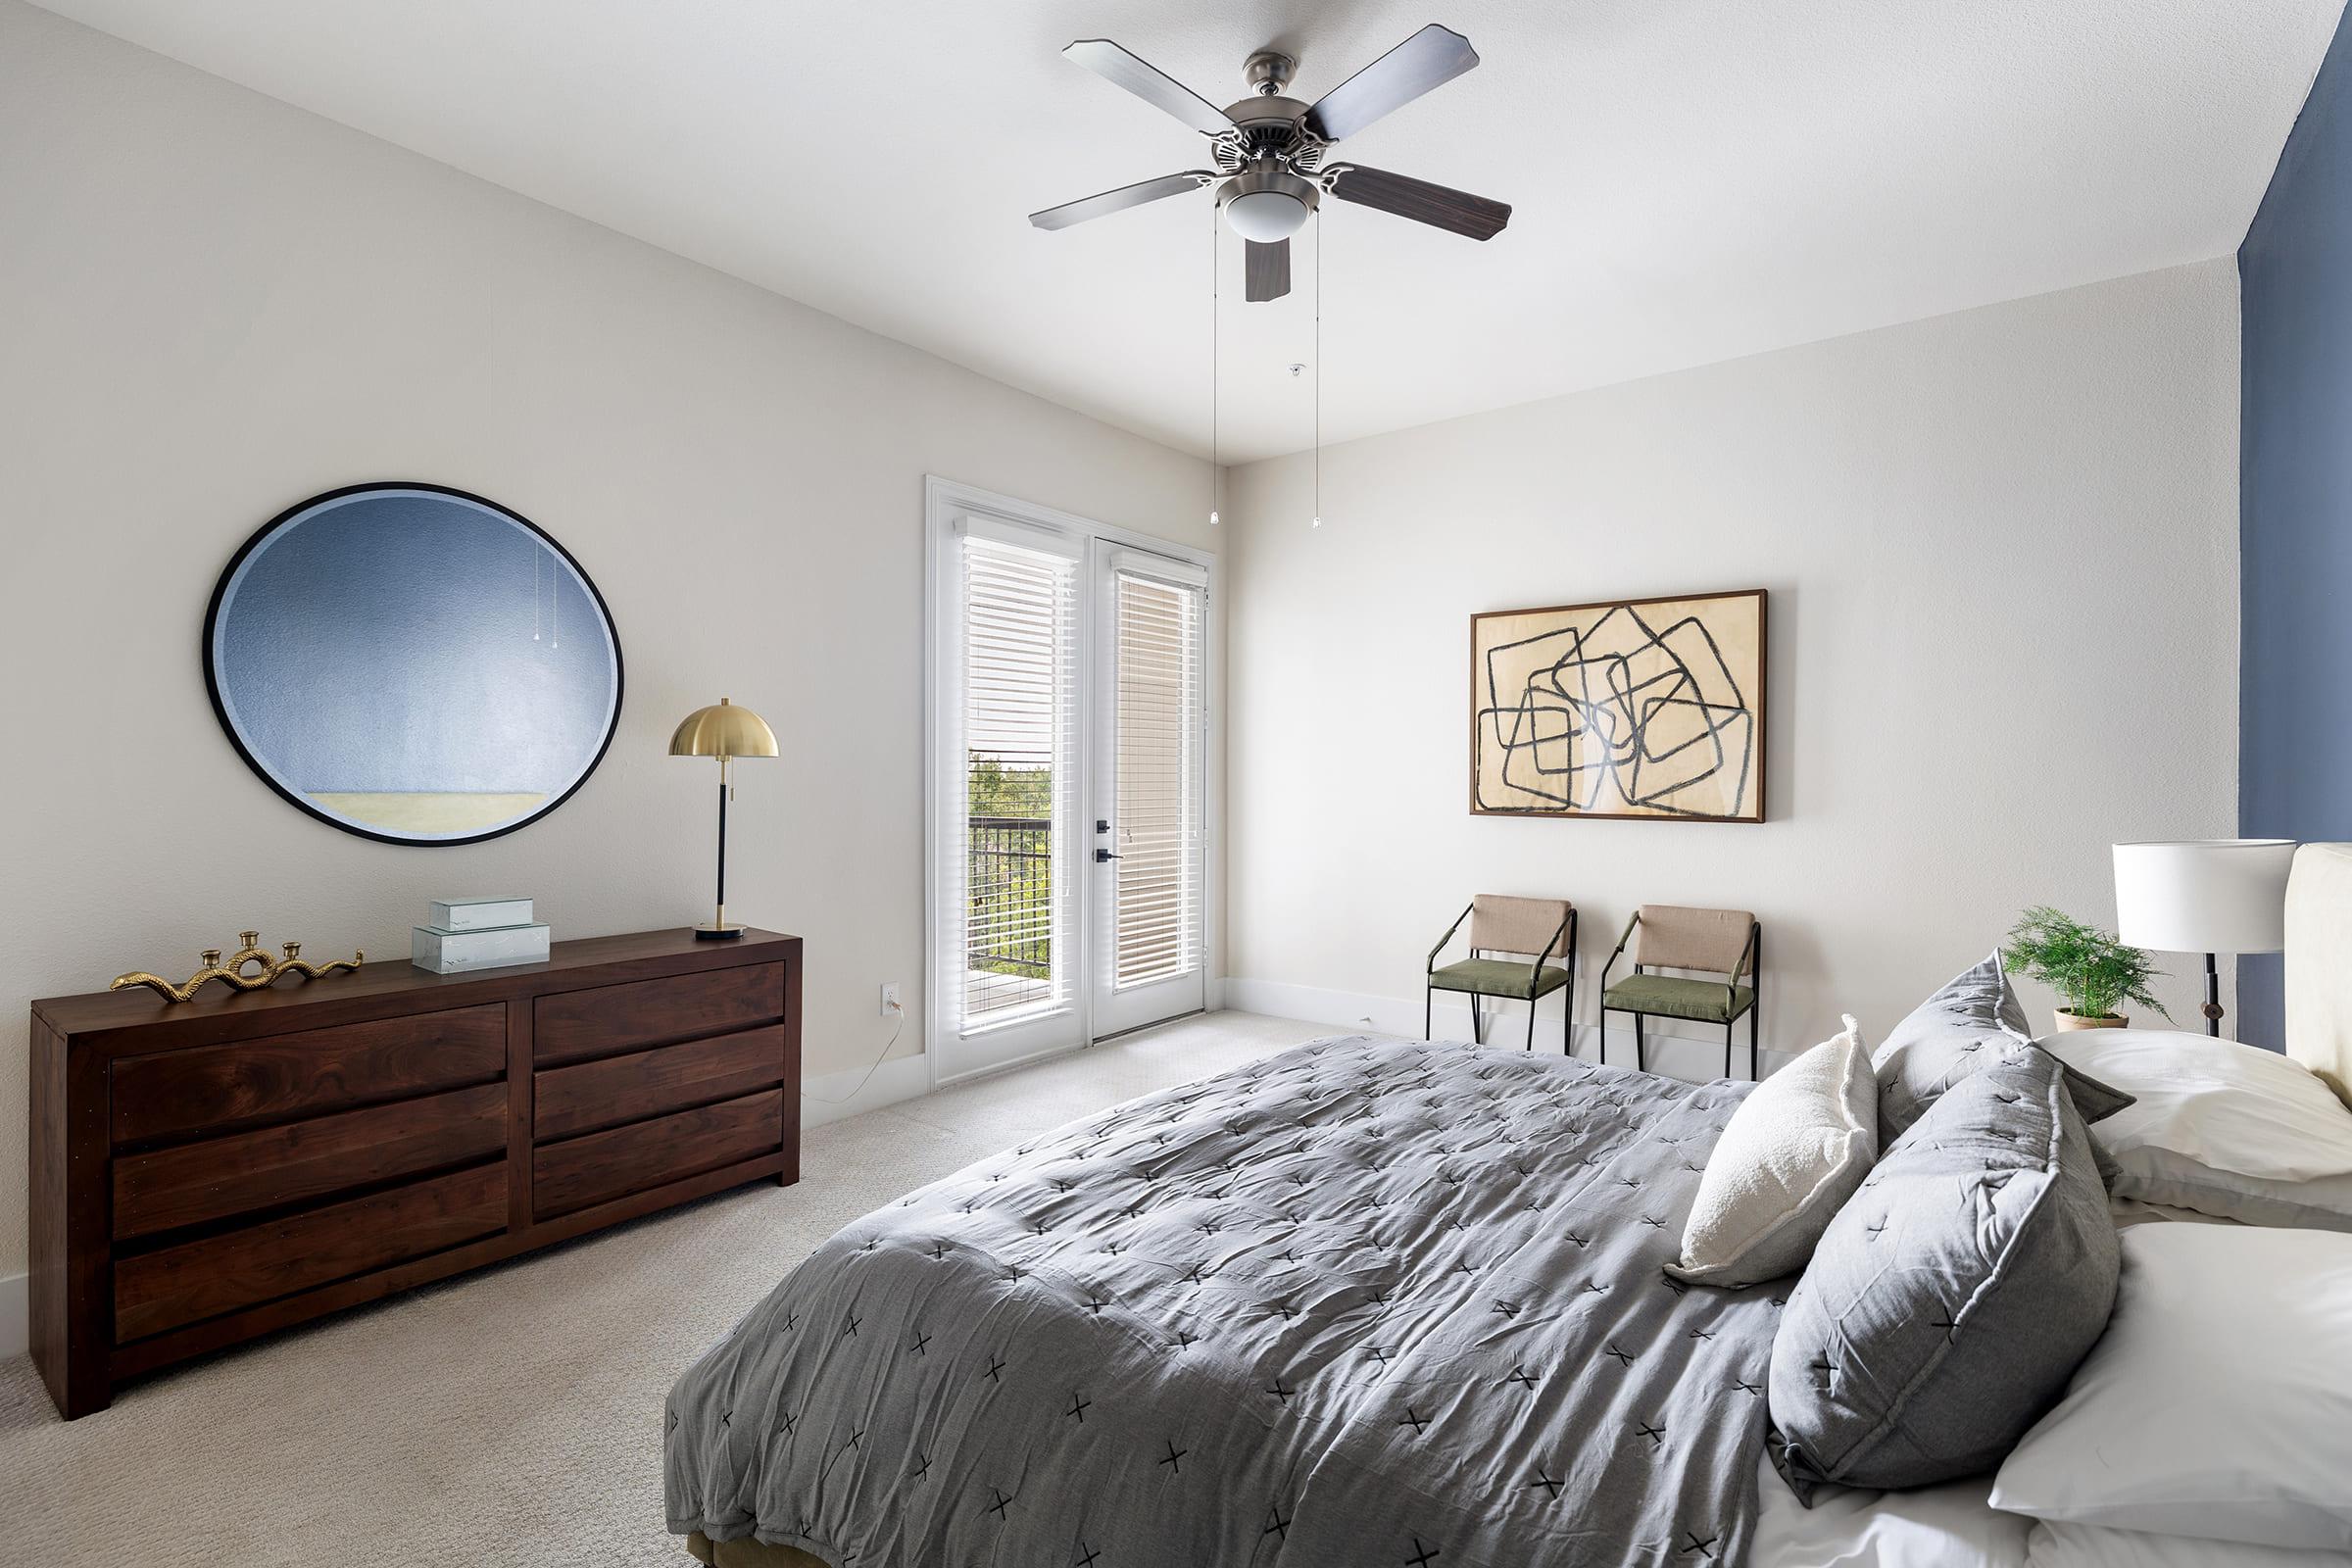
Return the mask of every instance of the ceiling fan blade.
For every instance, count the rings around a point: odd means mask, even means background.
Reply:
[[[1332,196],[1480,240],[1490,239],[1506,225],[1512,210],[1510,205],[1429,182],[1375,169],[1352,165],[1342,166],[1331,188]]]
[[[1200,188],[1211,175],[1188,172],[1168,175],[1121,187],[1031,214],[1029,221],[1041,229],[1055,230],[1133,207]]]
[[[1291,251],[1289,238],[1269,243],[1248,242],[1246,249],[1246,299],[1250,302],[1266,302],[1288,295],[1291,285]]]
[[[1065,56],[1207,135],[1219,135],[1234,128],[1224,113],[1154,67],[1108,39],[1073,41],[1063,52]]]
[[[1353,135],[1381,118],[1480,64],[1480,59],[1465,36],[1432,23],[1327,93],[1303,117],[1304,127],[1328,142]]]

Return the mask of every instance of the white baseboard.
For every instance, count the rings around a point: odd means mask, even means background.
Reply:
[[[1236,1009],[1416,1039],[1422,1034],[1423,1010],[1418,999],[1378,997],[1265,980],[1229,977],[1223,983],[1225,1005]],[[1709,1081],[1723,1072],[1723,1034],[1715,1027],[1652,1019],[1642,1030],[1649,1069],[1695,1081]],[[1432,1008],[1432,1035],[1439,1040],[1470,1041],[1473,1017],[1467,998],[1441,992]],[[1522,1004],[1488,1003],[1486,1034],[1489,1047],[1524,1047],[1529,1038]],[[1539,1004],[1533,1048],[1544,1054],[1560,1051],[1561,1001],[1556,995]],[[1635,1054],[1631,1021],[1612,1022],[1607,1034],[1607,1059],[1620,1065],[1633,1066]],[[1578,1023],[1573,1030],[1575,1053],[1586,1059],[1598,1059],[1601,1031],[1598,1024]],[[1732,1063],[1737,1076],[1747,1070],[1745,1027],[1737,1030]],[[1760,1051],[1759,1074],[1789,1054],[1765,1046]]]
[[[864,1068],[855,1068],[804,1081],[802,1096],[802,1125],[804,1130],[929,1094],[932,1088],[927,1054],[919,1054],[883,1060],[860,1090],[859,1081],[867,1076]]]
[[[28,1277],[25,1273],[0,1278],[0,1358],[25,1352],[29,1343],[28,1312]]]

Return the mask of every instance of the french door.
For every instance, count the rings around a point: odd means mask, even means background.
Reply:
[[[1202,1007],[1206,996],[1207,570],[1192,554],[1010,500],[931,481],[931,612],[930,1020],[935,1082],[987,1072]]]
[[[1089,738],[1094,752],[1091,862],[1095,900],[1092,1032],[1097,1039],[1202,1008],[1205,989],[1202,934],[1205,721],[1202,689],[1206,580],[1200,568],[1135,550],[1103,550],[1097,589],[1098,713]]]

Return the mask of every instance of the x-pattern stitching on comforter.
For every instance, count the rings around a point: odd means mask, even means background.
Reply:
[[[851,1225],[805,1262],[676,1385],[665,1422],[669,1528],[723,1540],[754,1533],[847,1565],[1039,1568],[1478,1568],[1740,1561],[1753,1524],[1765,1376],[1780,1288],[1721,1292],[1665,1277],[1707,1154],[1748,1085],[1696,1085],[1575,1061],[1356,1037],[1320,1042],[1095,1115],[947,1178]]]

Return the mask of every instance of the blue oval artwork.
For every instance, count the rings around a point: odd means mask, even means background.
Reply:
[[[260,530],[233,558],[217,587],[204,633],[208,683],[223,725],[248,762],[281,795],[311,813],[356,834],[401,843],[466,844],[516,829],[563,803],[598,764],[616,726],[623,683],[619,647],[601,595],[567,553],[527,519],[483,498],[427,484],[384,483],[341,489],[299,504]]]

